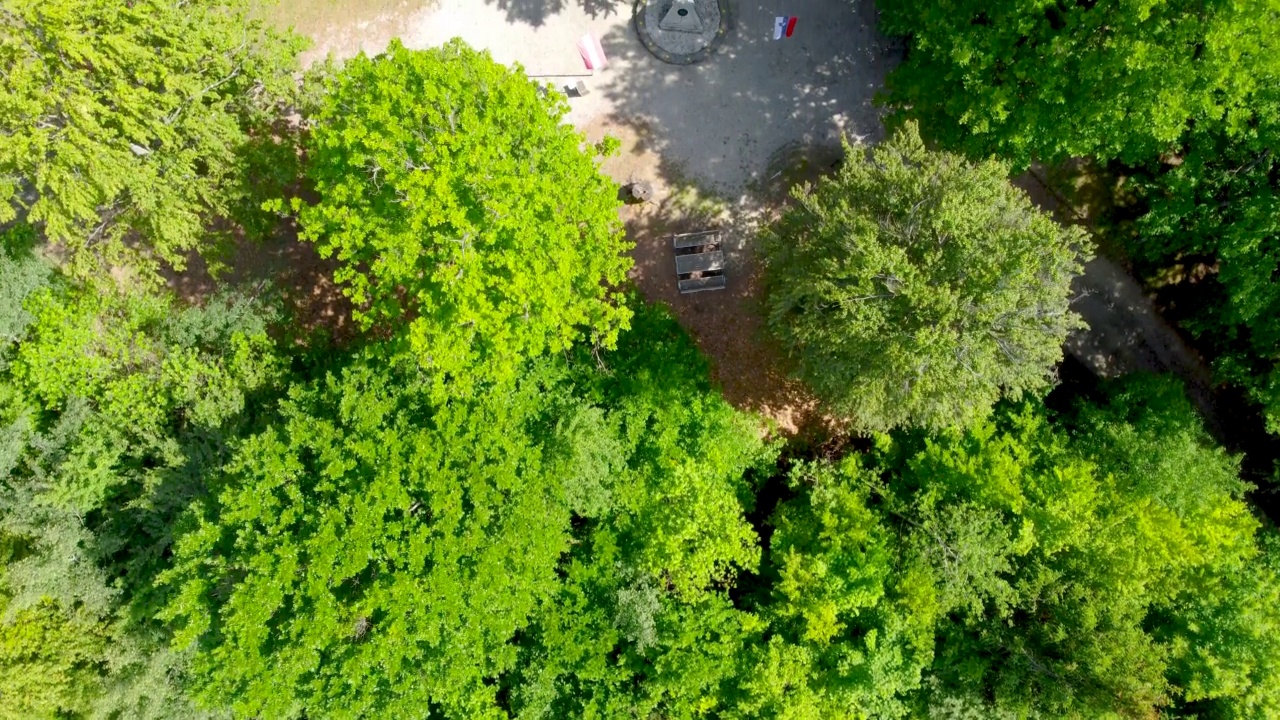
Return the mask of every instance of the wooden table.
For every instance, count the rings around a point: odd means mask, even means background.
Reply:
[[[677,250],[692,247],[716,244],[720,243],[720,230],[709,230],[700,232],[679,234],[673,236],[673,248]]]
[[[724,255],[722,251],[709,252],[675,256],[676,275],[683,275],[698,272],[707,272],[724,269]]]
[[[699,232],[673,235],[672,239],[675,256],[675,268],[680,294],[686,294],[708,290],[723,289],[727,286],[727,279],[723,273],[725,266],[725,255],[720,249],[721,235],[719,229]]]

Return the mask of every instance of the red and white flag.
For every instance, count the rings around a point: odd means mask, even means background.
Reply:
[[[775,18],[775,25],[773,39],[778,41],[784,37],[788,38],[792,36],[797,20],[796,16],[780,16]]]
[[[582,36],[577,45],[583,60],[586,68],[592,70],[600,69],[606,66],[608,62],[600,42],[593,34],[587,33]]]

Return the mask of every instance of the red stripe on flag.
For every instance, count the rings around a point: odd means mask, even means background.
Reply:
[[[796,24],[797,18],[793,16],[789,18],[786,28],[785,35],[787,37],[791,37]]]

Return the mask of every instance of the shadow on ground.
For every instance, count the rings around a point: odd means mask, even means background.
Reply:
[[[756,231],[750,223],[742,222],[724,202],[687,182],[658,174],[656,179],[657,195],[652,202],[623,209],[628,236],[636,243],[631,277],[647,300],[668,305],[711,362],[714,380],[732,404],[769,417],[788,435],[818,430],[812,426],[819,420],[816,401],[801,384],[787,376],[785,357],[764,335],[759,303],[759,271],[755,262],[741,252],[729,254],[728,283],[725,289],[681,296],[677,288],[671,235],[720,227],[729,246],[744,242],[743,234]],[[632,157],[658,157],[652,152],[635,149],[644,138],[617,127],[625,146],[632,144]]]
[[[577,7],[592,19],[620,14],[630,15],[632,8],[632,0],[485,0],[486,4],[492,5],[505,13],[507,22],[512,23],[523,23],[536,27],[542,26],[550,16],[556,15],[569,8]]]
[[[896,56],[875,32],[874,8],[868,3],[852,4],[833,0],[796,0],[787,7],[800,18],[793,38],[772,41],[775,8],[758,2],[738,2],[734,10],[734,26],[718,49],[703,63],[687,66],[667,65],[648,53],[640,43],[631,24],[615,28],[600,40],[615,69],[600,89],[610,102],[609,121],[646,131],[645,146],[659,153],[671,169],[735,200],[751,183],[760,181],[771,156],[785,145],[837,146],[842,135],[876,142],[883,134],[880,111],[872,102]]]
[[[1073,280],[1073,308],[1089,326],[1068,336],[1064,349],[1098,378],[1111,378],[1134,372],[1172,373],[1184,382],[1188,396],[1198,408],[1211,432],[1221,437],[1225,424],[1217,406],[1211,372],[1203,359],[1177,329],[1164,319],[1153,301],[1123,266],[1101,252],[1085,266],[1084,273]],[[1099,218],[1113,204],[1104,189],[1099,189],[1092,169],[1079,163],[1069,163],[1067,167],[1056,169],[1050,178],[1044,169],[1034,169],[1014,179],[1014,184],[1026,191],[1033,202],[1065,224],[1080,224],[1096,237]]]
[[[258,296],[269,292],[283,304],[287,317],[282,336],[295,342],[314,342],[319,338],[335,344],[346,344],[356,337],[357,332],[352,319],[352,306],[333,279],[338,262],[319,257],[314,244],[298,239],[297,228],[290,222],[282,222],[271,237],[261,240],[238,237],[233,240],[228,271],[215,278],[204,261],[197,256],[192,258],[183,272],[167,274],[166,279],[171,289],[186,303],[201,305],[222,290],[240,291]]]

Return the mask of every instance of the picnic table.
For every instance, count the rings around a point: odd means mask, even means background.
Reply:
[[[725,265],[725,257],[721,245],[721,234],[719,230],[708,230],[700,232],[677,234],[672,237],[675,260],[675,268],[680,294],[686,294],[710,290],[723,289],[727,286],[727,279],[724,273]]]
[[[679,256],[675,258],[677,275],[691,274],[696,272],[703,273],[715,270],[722,270],[724,265],[724,258],[723,251],[715,251]]]

